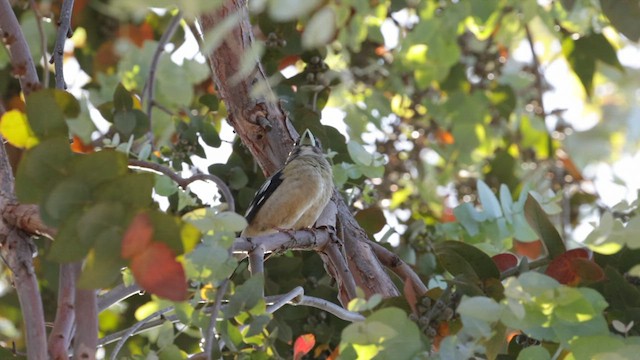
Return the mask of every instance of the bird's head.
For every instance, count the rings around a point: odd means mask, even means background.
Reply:
[[[319,139],[315,138],[309,129],[306,129],[302,135],[296,143],[296,145],[292,151],[289,155],[288,161],[289,161],[296,157],[314,155],[322,154],[321,143],[320,145]]]
[[[298,146],[307,146],[316,147],[318,146],[318,142],[309,129],[306,129],[298,141]]]

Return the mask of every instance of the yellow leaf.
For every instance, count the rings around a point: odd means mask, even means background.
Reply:
[[[0,132],[5,139],[11,144],[19,148],[30,148],[34,146],[39,142],[28,122],[26,115],[18,110],[12,110],[5,113],[2,117],[0,123]]]

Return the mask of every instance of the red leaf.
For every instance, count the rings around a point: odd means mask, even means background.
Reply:
[[[604,270],[598,264],[591,260],[580,258],[572,259],[572,265],[579,277],[583,283],[592,283],[600,281],[605,279]]]
[[[519,255],[525,256],[531,260],[538,259],[543,253],[543,243],[539,240],[531,242],[525,242],[514,240],[513,248],[514,252],[515,252]]]
[[[145,213],[140,213],[134,217],[134,218],[127,229],[123,237],[122,243],[121,256],[125,259],[129,259],[143,252],[150,245],[152,238],[154,229],[150,217]]]
[[[300,56],[296,55],[288,55],[281,59],[280,63],[278,65],[278,70],[280,71],[291,65],[295,65],[298,60],[300,60]]]
[[[137,283],[145,290],[158,296],[174,301],[182,301],[187,299],[188,295],[186,276],[183,268],[181,264],[175,260],[175,256],[173,252],[166,244],[158,242],[154,242],[141,253],[134,256],[131,262],[131,270]]]
[[[74,135],[73,137],[73,141],[71,145],[71,150],[76,153],[90,153],[94,151],[94,147],[90,144],[87,145],[82,142],[80,138]]]
[[[495,255],[492,259],[498,268],[501,273],[509,269],[516,267],[518,264],[518,258],[514,255],[510,253],[503,253]]]
[[[294,345],[294,360],[299,360],[306,354],[310,352],[315,345],[315,336],[312,334],[303,334],[296,339]]]
[[[600,266],[591,260],[592,254],[588,249],[580,248],[566,251],[552,261],[546,269],[545,274],[557,280],[562,284],[574,286],[583,280],[588,281],[598,281],[604,279],[604,273]]]

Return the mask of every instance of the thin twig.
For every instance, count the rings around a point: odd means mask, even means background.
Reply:
[[[281,308],[285,305],[304,295],[304,289],[299,286],[293,289],[287,293],[279,296],[279,298],[270,305],[268,305],[266,311],[269,313],[273,313]]]
[[[92,289],[81,289],[76,287],[75,300],[75,307],[76,313],[75,320],[74,351],[74,359],[95,359],[98,341],[98,322],[97,299],[96,291]]]
[[[148,321],[143,325],[138,327],[132,333],[130,328],[107,335],[100,339],[98,343],[99,346],[105,346],[120,340],[126,335],[126,336],[130,337],[155,328],[159,327],[167,321],[174,323],[180,321],[176,315],[171,315],[155,320]]]
[[[208,360],[211,360],[211,355],[213,351],[213,348],[216,342],[216,337],[217,333],[216,329],[217,321],[218,314],[222,305],[223,298],[226,292],[229,283],[229,279],[225,279],[218,288],[216,294],[215,301],[211,311],[209,327],[207,329],[204,351],[206,355]]]
[[[29,0],[30,7],[34,13],[36,18],[36,22],[40,38],[41,56],[42,65],[43,69],[43,87],[46,89],[49,85],[49,73],[47,55],[47,39],[44,33],[42,22],[42,16],[39,11],[36,4],[35,0]]]
[[[532,60],[534,68],[534,82],[536,90],[536,102],[538,103],[538,107],[534,109],[534,113],[542,118],[543,121],[546,121],[546,113],[543,102],[543,95],[545,91],[544,87],[542,69],[535,50],[535,43],[532,34],[528,25],[525,25],[525,30],[527,41],[529,45],[532,56]],[[554,148],[552,134],[548,130],[547,135],[548,149],[549,153],[548,155],[551,159],[554,155]]]
[[[215,175],[209,174],[197,174],[185,179],[180,176],[175,172],[167,167],[156,163],[140,160],[129,160],[129,166],[144,169],[152,170],[167,176],[175,182],[179,186],[185,190],[191,183],[200,180],[204,181],[209,180],[215,183],[227,204],[229,211],[235,211],[235,202],[230,189],[224,181]]]
[[[418,295],[422,295],[427,292],[428,288],[422,281],[412,268],[402,260],[395,254],[376,242],[370,240],[369,243],[372,247],[377,257],[383,265],[387,267],[397,275],[404,281],[410,280],[414,288]]]
[[[19,79],[21,88],[25,96],[33,91],[38,90],[41,86],[30,51],[20,25],[12,8],[9,0],[0,0],[0,28],[3,33],[2,38],[7,49],[11,60],[13,75]]]
[[[66,90],[67,86],[64,77],[63,69],[64,49],[65,42],[71,32],[70,24],[72,12],[74,4],[74,0],[63,0],[62,6],[60,10],[60,18],[58,24],[58,29],[54,48],[52,58],[55,68],[55,76],[56,88]]]
[[[139,294],[143,291],[137,284],[133,284],[126,287],[123,283],[118,285],[109,291],[98,297],[98,311],[99,313],[105,310],[114,304],[118,303],[127,298],[134,295]]]
[[[325,311],[332,314],[341,319],[351,322],[363,321],[365,318],[360,314],[355,312],[349,311],[335,304],[324,299],[319,298],[305,295],[299,298],[298,300],[294,299],[290,304],[302,306],[308,306],[317,308]]]
[[[149,131],[147,135],[149,141],[152,147],[153,145],[152,116],[152,112],[154,101],[154,93],[156,73],[159,61],[161,56],[164,51],[166,45],[176,32],[182,18],[182,14],[179,10],[171,21],[160,39],[152,58],[147,81],[143,90],[143,101],[146,101],[147,113],[149,121]],[[146,89],[146,97],[145,95],[145,91]]]
[[[80,263],[61,264],[60,266],[57,307],[55,319],[48,341],[49,356],[55,360],[68,360],[69,356],[68,351],[71,341],[75,317],[75,282],[80,270]]]
[[[137,323],[128,329],[122,336],[119,341],[116,345],[111,355],[110,360],[116,360],[119,352],[122,348],[128,339],[135,334],[142,327],[149,322],[155,318],[165,314],[166,313],[174,310],[174,306],[171,306],[157,311]],[[161,323],[164,323],[164,319]]]
[[[281,302],[284,296],[290,298],[287,304],[295,306],[307,306],[317,308],[327,312],[341,319],[352,322],[365,320],[361,314],[347,310],[337,305],[326,300],[301,294],[291,297],[290,293],[265,297],[266,304],[270,306]],[[143,320],[143,324],[138,323],[133,327],[110,334],[100,339],[99,346],[105,346],[124,338],[139,334],[145,331],[161,326],[165,321],[169,321],[173,323],[179,322],[177,315],[169,315],[160,319],[154,320]],[[204,313],[212,315],[216,307],[215,305],[204,309]],[[219,307],[223,312],[227,305],[225,305]],[[280,306],[270,308],[274,311],[281,307]]]

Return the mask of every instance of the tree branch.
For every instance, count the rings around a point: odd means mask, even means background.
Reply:
[[[120,351],[126,342],[128,338],[136,334],[139,329],[149,322],[155,318],[163,315],[166,313],[174,310],[174,306],[171,306],[157,311],[137,323],[127,330],[120,339],[120,341],[116,345],[111,355],[110,360],[117,360],[117,355]],[[159,319],[163,321],[161,321],[160,326],[167,319]]]
[[[61,9],[60,10],[60,18],[58,22],[58,29],[52,57],[51,59],[55,68],[55,76],[56,88],[61,89],[67,89],[67,86],[64,77],[63,69],[64,47],[66,40],[71,34],[70,22],[74,4],[74,0],[63,0]]]
[[[96,354],[98,339],[98,322],[97,299],[96,291],[92,289],[81,289],[76,287],[75,297],[76,307],[74,346],[74,359],[86,359],[91,360],[96,358]]]
[[[428,291],[427,287],[413,269],[395,254],[378,243],[374,241],[368,241],[377,257],[382,263],[384,265],[390,269],[404,281],[410,280],[414,289],[419,296],[424,294]]]
[[[30,7],[34,13],[36,18],[36,22],[40,39],[41,57],[41,61],[43,69],[43,87],[46,89],[49,85],[49,75],[47,55],[47,39],[44,33],[42,16],[39,11],[36,4],[35,0],[29,0]]]
[[[298,298],[291,301],[290,304],[298,306],[307,306],[314,307],[327,312],[343,320],[351,322],[363,321],[366,319],[360,314],[355,312],[349,311],[333,303],[326,300],[310,296],[304,295]]]
[[[15,203],[7,203],[4,208],[1,209],[3,219],[9,224],[19,228],[27,233],[44,236],[50,239],[53,239],[57,233],[57,229],[48,226],[41,220],[39,208],[37,205],[30,204],[26,205]]]
[[[225,279],[222,283],[218,288],[216,294],[215,301],[211,311],[210,320],[209,326],[207,330],[204,349],[207,359],[211,360],[211,356],[214,347],[217,343],[216,335],[217,335],[216,327],[218,314],[222,305],[222,302],[227,289],[229,283],[229,279]]]
[[[25,234],[14,228],[10,229],[2,225],[0,240],[2,258],[6,260],[6,264],[13,274],[13,285],[15,286],[19,301],[26,333],[27,359],[47,359],[47,347],[43,308],[38,283],[32,261],[32,254],[35,246]]]
[[[215,175],[209,174],[197,174],[185,179],[178,175],[177,173],[163,165],[147,161],[139,160],[129,160],[129,166],[144,169],[152,170],[167,176],[183,189],[186,189],[192,183],[199,180],[204,181],[209,180],[215,183],[219,191],[223,196],[225,201],[227,202],[228,210],[234,212],[235,210],[235,201],[230,189],[224,181]]]
[[[266,175],[272,174],[282,166],[298,135],[270,89],[263,85],[268,84],[267,76],[260,63],[256,60],[254,70],[245,78],[237,79],[244,55],[252,46],[254,40],[245,0],[225,0],[218,10],[199,18],[205,34],[215,30],[217,26],[232,16],[238,17],[237,25],[233,28],[216,49],[207,55],[219,96],[224,100],[228,113],[228,121],[234,128],[242,142],[250,151]],[[337,205],[338,217],[344,237],[345,257],[356,284],[364,290],[367,296],[377,293],[389,298],[400,294],[367,243],[366,233],[359,226],[338,192],[334,190],[333,202]],[[248,251],[254,247],[244,242],[236,242],[233,249]],[[265,243],[265,251],[273,250],[274,238]],[[298,246],[280,238],[278,241],[287,248]],[[315,246],[308,242],[305,249]],[[334,271],[335,275],[341,277],[341,273]],[[296,242],[301,240],[296,234]],[[328,261],[328,257],[322,260]]]
[[[75,281],[80,271],[80,263],[60,264],[59,285],[56,314],[53,327],[49,336],[48,344],[49,354],[50,358],[56,360],[68,360],[69,356],[68,351],[71,341],[75,317]]]
[[[226,0],[215,12],[201,17],[200,22],[205,34],[215,30],[217,25],[233,15],[239,14],[237,26],[233,28],[218,47],[208,55],[209,62],[218,93],[225,103],[228,111],[228,120],[238,135],[256,159],[266,175],[272,174],[282,166],[298,135],[288,121],[270,88],[266,87],[266,94],[255,94],[254,85],[267,83],[267,77],[260,63],[256,60],[254,70],[249,77],[232,82],[230,81],[240,70],[244,55],[251,49],[254,41],[252,28],[250,24],[246,0]],[[259,119],[263,119],[262,126]]]
[[[13,285],[15,286],[19,301],[26,333],[27,355],[28,359],[47,359],[47,343],[42,302],[38,282],[32,260],[35,247],[31,239],[27,234],[12,226],[0,220],[0,254],[13,274]],[[7,204],[16,202],[14,190],[14,179],[5,148],[4,143],[0,141],[0,210],[4,210]],[[0,13],[0,17],[7,14]]]
[[[314,231],[302,230],[289,233],[282,232],[251,238],[239,237],[235,239],[232,249],[234,253],[248,253],[252,251],[258,246],[263,246],[265,253],[274,252],[283,252],[287,250],[319,250],[325,247],[331,239],[328,229],[315,229]]]
[[[155,80],[158,63],[166,45],[175,33],[182,18],[182,14],[180,10],[178,12],[171,21],[160,39],[152,58],[147,81],[143,90],[143,102],[145,102],[146,100],[147,114],[149,121],[149,127],[148,138],[153,148],[152,112],[154,102]]]
[[[18,21],[8,0],[0,0],[0,28],[3,32],[2,37],[11,59],[12,68],[12,74],[19,79],[21,88],[25,96],[34,91],[40,89],[41,85],[36,71],[34,62],[29,49],[25,38]]]
[[[271,312],[275,312],[285,304],[296,306],[307,306],[316,308],[327,312],[343,320],[352,322],[361,321],[365,319],[361,314],[347,310],[337,305],[326,300],[310,296],[304,295],[302,288],[298,287],[288,293],[281,295],[268,296],[264,298],[266,303],[270,308]],[[161,326],[166,320],[175,323],[179,321],[176,315],[165,316],[159,319],[151,320],[160,315],[152,314],[152,315],[131,327],[127,329],[110,334],[100,339],[99,346],[105,346],[119,340],[125,339],[143,332]],[[213,315],[215,309],[215,305],[205,309],[204,312]],[[224,311],[226,304],[219,308]],[[281,301],[288,298],[286,302]]]
[[[120,284],[102,295],[98,296],[97,302],[98,312],[99,313],[105,310],[111,306],[129,297],[139,293],[143,290],[137,284],[133,284],[129,286],[125,286],[124,284]]]

